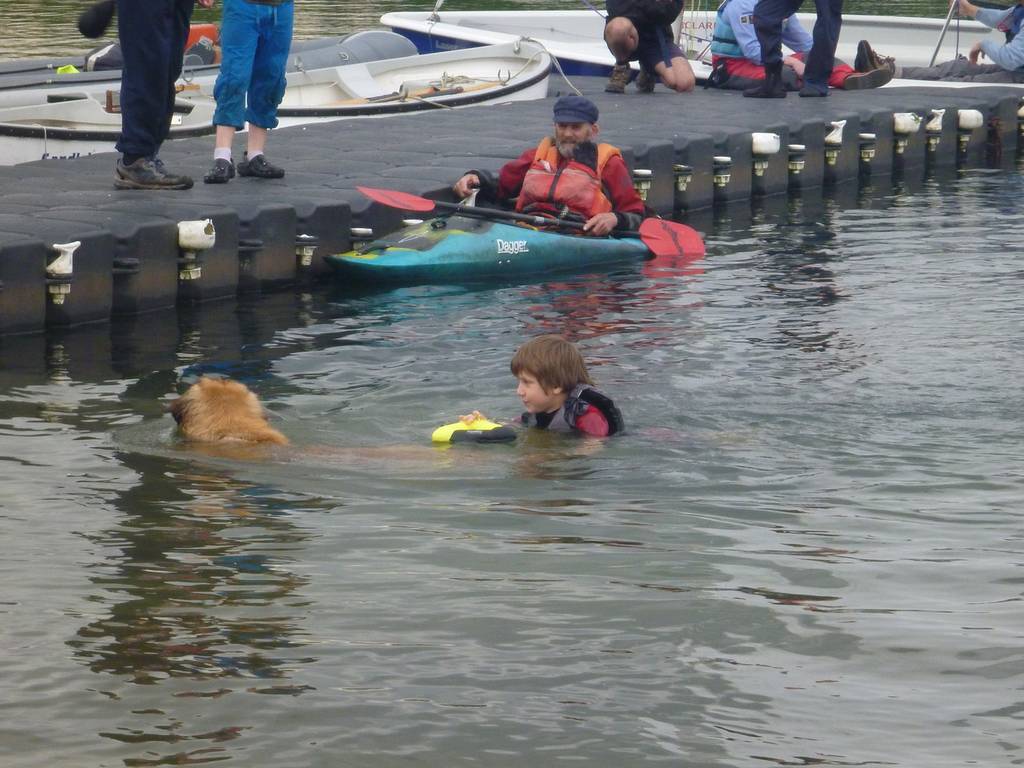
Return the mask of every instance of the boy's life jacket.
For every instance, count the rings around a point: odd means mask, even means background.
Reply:
[[[621,157],[620,149],[608,144],[598,144],[597,170],[571,159],[563,162],[553,139],[547,136],[538,146],[532,163],[526,173],[516,205],[516,210],[522,212],[546,212],[558,216],[566,209],[587,219],[599,213],[612,212],[613,206],[602,185],[601,176],[608,161],[613,157]]]
[[[623,416],[610,397],[590,385],[580,384],[573,389],[560,409],[553,414],[537,414],[524,413],[521,418],[523,425],[562,432],[576,432],[576,421],[592,406],[598,409],[606,419],[609,429],[608,436],[614,435],[624,431],[625,427]]]

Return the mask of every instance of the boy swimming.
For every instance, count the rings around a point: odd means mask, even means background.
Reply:
[[[550,334],[535,337],[521,346],[512,358],[510,370],[518,379],[517,393],[527,410],[518,420],[526,426],[557,431],[601,437],[617,434],[624,430],[624,422],[621,413],[610,398],[595,388],[582,357],[576,348],[562,336]],[[484,417],[478,410],[459,418],[466,426]]]

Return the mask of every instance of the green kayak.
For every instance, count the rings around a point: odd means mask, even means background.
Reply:
[[[433,219],[403,229],[348,253],[326,256],[327,261],[339,276],[362,282],[421,283],[464,282],[499,278],[517,278],[553,272],[585,271],[595,267],[650,258],[652,254],[639,238],[595,237],[565,233],[491,220],[453,215]]]

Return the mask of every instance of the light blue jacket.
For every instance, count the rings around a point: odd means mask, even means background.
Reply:
[[[1017,34],[1011,42],[1001,45],[989,40],[982,41],[981,48],[985,55],[990,61],[1006,70],[1011,71],[1024,68],[1024,34]],[[1018,6],[1015,5],[1006,10],[978,8],[975,19],[988,27],[1005,31],[1007,26],[1013,22],[1012,15]],[[1019,32],[1019,29],[1010,31]]]
[[[713,54],[733,58],[744,58],[758,64],[763,64],[761,49],[752,21],[753,10],[758,0],[724,0],[718,11],[711,50]],[[807,53],[813,45],[813,38],[793,15],[784,20],[782,42],[784,46],[797,53]]]

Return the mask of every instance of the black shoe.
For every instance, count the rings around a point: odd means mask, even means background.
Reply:
[[[854,63],[854,69],[860,72],[868,72],[877,69],[883,68],[887,57],[882,57],[877,54],[866,40],[860,40],[857,46],[857,51]]]
[[[284,177],[285,173],[283,169],[273,165],[267,161],[265,155],[259,154],[250,161],[247,156],[237,166],[237,172],[239,176],[272,179],[278,179]]]
[[[828,97],[829,94],[827,85],[824,89],[818,87],[805,84],[799,92],[799,97]]]
[[[126,165],[121,157],[117,162],[115,168],[115,175],[114,186],[119,189],[182,190],[189,189],[193,186],[193,180],[187,176],[168,173],[162,162],[157,159],[142,157]]]
[[[786,90],[781,77],[782,65],[780,61],[777,66],[765,66],[765,79],[756,86],[744,90],[743,96],[753,98],[785,98],[786,94]]]
[[[203,181],[207,184],[221,184],[226,183],[235,176],[235,167],[231,161],[223,158],[219,158],[214,160],[214,164],[210,171],[205,175]]]
[[[884,67],[865,72],[855,72],[846,77],[843,82],[843,90],[857,90],[880,87],[892,80],[894,73],[892,68]]]

